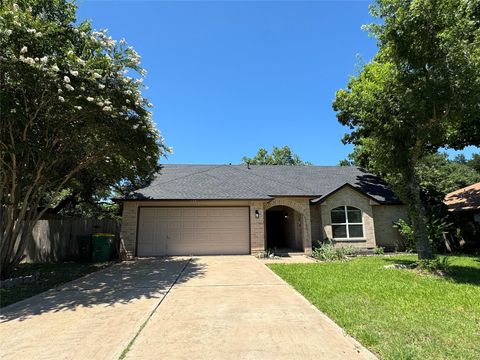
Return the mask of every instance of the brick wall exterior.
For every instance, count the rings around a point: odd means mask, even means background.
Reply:
[[[259,201],[255,201],[250,203],[250,230],[251,252],[252,254],[264,252],[265,248],[265,220],[264,203]],[[259,216],[257,219],[254,212],[258,210]]]
[[[319,244],[323,239],[323,233],[321,213],[321,206],[317,205],[310,205],[311,224],[312,238],[312,245],[315,246]]]
[[[316,205],[310,205],[308,198],[276,198],[270,201],[160,201],[136,202],[130,201],[124,203],[122,219],[121,237],[129,256],[135,256],[137,229],[137,215],[139,206],[250,206],[250,228],[251,254],[265,251],[266,242],[265,211],[275,206],[286,206],[296,211],[295,222],[301,226],[297,230],[297,237],[301,238],[302,246],[305,253],[312,253],[312,241],[330,239],[332,238],[331,220],[330,211],[337,206],[348,205],[361,209],[363,213],[364,231],[365,239],[361,241],[337,241],[335,246],[349,245],[365,248],[372,248],[376,245],[391,248],[400,244],[398,232],[392,226],[392,222],[402,218],[406,218],[405,206],[381,205],[374,205],[370,199],[356,191],[346,187],[329,197],[323,203]],[[257,209],[259,217],[254,216]]]
[[[120,236],[125,248],[128,257],[133,257],[135,254],[136,239],[137,225],[137,220],[138,202],[124,202],[123,206],[122,221]]]
[[[302,242],[303,248],[305,253],[310,254],[312,250],[312,239],[310,209],[310,202],[308,198],[284,197],[283,198],[279,197],[272,200],[266,203],[264,209],[265,211],[275,206],[286,206],[291,208],[298,212],[301,216],[300,220],[302,228]]]
[[[402,240],[398,231],[393,226],[393,222],[394,222],[400,219],[407,219],[408,217],[407,211],[405,205],[381,205],[373,207],[373,213],[375,221],[375,233],[377,245],[385,248],[388,250],[403,250]]]
[[[364,195],[348,187],[344,187],[330,196],[320,204],[315,206],[320,206],[321,211],[322,231],[323,239],[333,239],[331,221],[331,210],[336,207],[345,205],[355,207],[361,210],[363,215],[364,235],[364,240],[333,240],[335,246],[340,246],[351,245],[360,248],[374,248],[376,244],[375,230],[373,214],[373,207],[378,205],[372,205],[371,200]]]

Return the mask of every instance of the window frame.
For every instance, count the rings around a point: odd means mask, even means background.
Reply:
[[[330,209],[330,216],[332,231],[332,240],[365,240],[365,235],[364,222],[363,211],[356,207],[349,205],[343,205]],[[348,213],[348,207],[350,207],[360,211],[361,223],[349,222]],[[334,223],[332,217],[332,211],[340,208],[343,208],[345,219],[346,222],[342,223]],[[349,225],[362,225],[362,237],[350,237]],[[347,237],[334,237],[334,233],[333,228],[334,225],[340,225],[346,227],[346,233]]]

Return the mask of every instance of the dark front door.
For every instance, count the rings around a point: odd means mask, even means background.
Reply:
[[[284,225],[285,221],[285,217],[284,212],[280,211],[266,211],[267,231],[267,248],[281,248],[286,246]]]

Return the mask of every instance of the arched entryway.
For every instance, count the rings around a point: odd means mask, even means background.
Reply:
[[[266,248],[269,249],[279,251],[303,251],[303,239],[302,218],[302,214],[295,210],[287,206],[280,205],[269,208],[265,213],[266,215]]]

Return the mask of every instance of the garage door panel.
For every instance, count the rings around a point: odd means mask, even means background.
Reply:
[[[158,208],[140,208],[139,220],[138,256],[185,255],[232,254],[248,254],[250,250],[249,227],[249,212],[248,207],[162,207]]]

